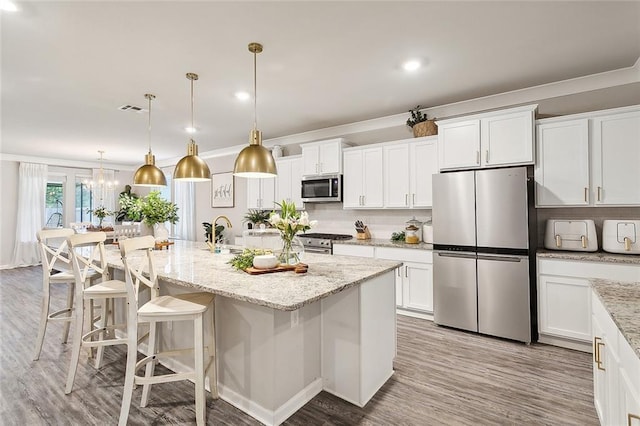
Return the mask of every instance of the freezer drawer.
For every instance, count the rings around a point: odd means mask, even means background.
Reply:
[[[506,256],[478,254],[477,264],[478,284],[478,331],[481,333],[531,343],[530,285],[529,279],[529,258],[522,256]]]
[[[434,322],[438,324],[476,332],[478,332],[477,313],[476,264],[476,253],[455,253],[436,251],[433,258],[434,268],[434,308]]]

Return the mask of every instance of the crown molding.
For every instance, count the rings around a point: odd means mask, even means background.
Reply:
[[[0,161],[4,161],[27,162],[39,164],[46,164],[50,166],[67,167],[83,169],[89,169],[100,168],[100,162],[89,162],[85,161],[51,158],[32,156],[25,155],[7,154],[0,153]],[[137,169],[129,165],[117,164],[110,163],[106,165],[103,162],[102,167],[107,170],[122,171],[133,171]]]

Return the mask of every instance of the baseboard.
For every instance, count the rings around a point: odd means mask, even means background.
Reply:
[[[592,343],[590,342],[583,342],[561,337],[552,336],[540,334],[538,339],[538,343],[541,343],[551,345],[584,352],[591,353],[593,352]]]
[[[375,387],[375,391],[370,395],[364,399],[364,404],[360,401],[355,400],[345,395],[330,388],[325,387],[323,390],[341,399],[361,408],[365,406],[369,401],[392,376],[395,372],[392,368],[388,375],[383,378],[377,387]]]
[[[433,313],[426,313],[408,310],[406,310],[401,308],[397,308],[395,312],[399,315],[407,316],[415,318],[423,319],[433,321]]]
[[[220,398],[254,418],[267,426],[278,425],[282,423],[290,416],[301,408],[314,397],[322,391],[322,379],[318,378],[311,383],[274,411],[267,409],[219,383],[218,385]]]

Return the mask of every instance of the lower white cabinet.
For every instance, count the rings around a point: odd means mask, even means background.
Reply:
[[[433,309],[433,258],[432,251],[428,250],[385,247],[363,246],[340,244],[333,244],[333,255],[344,255],[364,257],[370,257],[388,260],[395,260],[403,263],[401,267],[396,270],[396,304],[398,308],[397,313],[420,318],[432,319]]]
[[[537,262],[538,324],[539,338],[540,342],[588,352],[591,352],[592,320],[592,292],[589,280],[597,278],[624,281],[640,281],[640,265],[628,264],[616,264],[612,263],[542,258],[538,257]]]
[[[621,425],[636,426],[640,425],[640,359],[630,346],[611,318],[597,295],[593,294],[592,299],[593,350],[594,403],[601,425]]]

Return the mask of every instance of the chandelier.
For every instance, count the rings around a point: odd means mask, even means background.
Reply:
[[[98,206],[102,206],[104,203],[104,199],[109,191],[113,191],[118,184],[118,181],[114,180],[107,179],[103,167],[103,155],[105,151],[99,149],[100,159],[99,157],[100,166],[96,174],[94,171],[93,179],[89,180],[84,179],[83,183],[92,191],[95,197],[97,194],[99,201]]]

